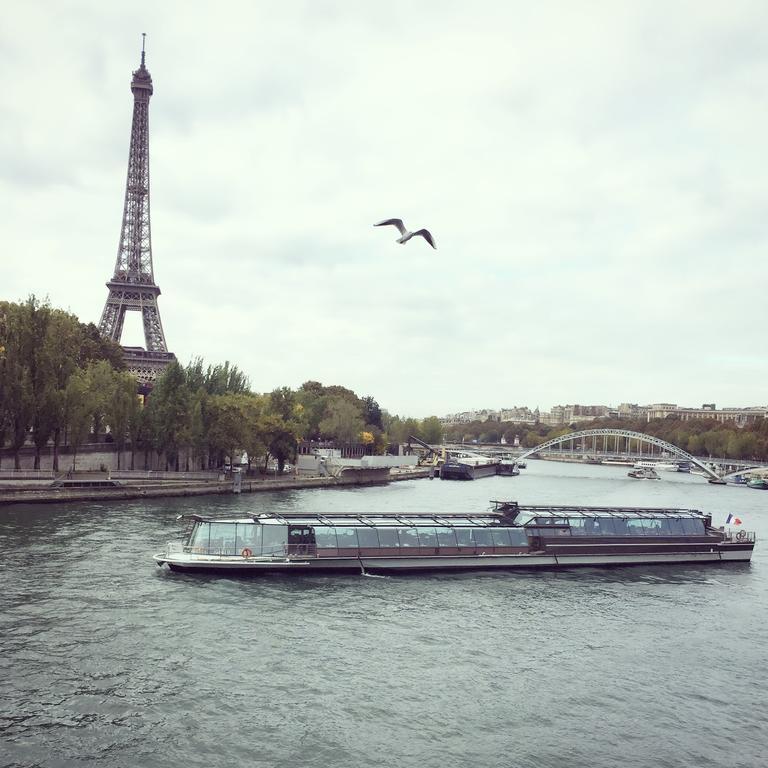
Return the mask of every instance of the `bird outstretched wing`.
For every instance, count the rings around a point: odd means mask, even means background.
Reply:
[[[415,232],[414,231],[414,236],[421,236],[436,250],[436,246],[434,240],[430,232],[426,229],[421,229]]]
[[[401,235],[405,235],[407,231],[404,225],[402,220],[398,218],[390,218],[377,223],[373,226],[378,226],[393,225],[399,230]]]

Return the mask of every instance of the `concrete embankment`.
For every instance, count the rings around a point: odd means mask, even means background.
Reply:
[[[115,486],[87,487],[20,487],[0,486],[0,505],[31,503],[35,504],[114,500],[127,500],[145,498],[182,497],[208,495],[224,495],[233,493],[233,481],[216,482],[181,483],[177,482],[130,484]],[[295,477],[243,480],[240,489],[241,493],[271,492],[289,490],[379,485],[394,481],[429,477],[429,470],[418,469],[391,473],[383,477],[381,473],[365,473],[343,474],[339,477]]]

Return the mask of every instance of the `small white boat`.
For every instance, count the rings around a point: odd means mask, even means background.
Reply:
[[[633,469],[652,469],[655,471],[678,471],[678,463],[673,461],[664,461],[640,460],[633,463]]]
[[[639,479],[660,479],[659,476],[654,469],[649,467],[638,469],[634,469],[628,472],[628,477]]]

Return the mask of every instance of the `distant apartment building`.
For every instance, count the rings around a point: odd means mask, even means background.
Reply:
[[[712,419],[721,423],[732,422],[737,426],[742,426],[768,417],[768,406],[755,406],[738,408],[730,407],[717,410],[714,403],[703,404],[700,408],[683,407],[669,403],[659,403],[641,406],[633,403],[621,403],[617,408],[603,405],[555,405],[548,411],[531,410],[527,407],[503,408],[499,410],[485,409],[452,414],[441,418],[442,423],[449,425],[479,421],[489,421],[556,426],[568,425],[608,418],[633,419],[663,419],[671,416],[686,421],[694,419]]]
[[[582,405],[567,405],[564,410],[564,422],[569,424],[609,417],[610,409],[608,406],[600,405],[584,406]]]
[[[563,406],[553,406],[549,412],[540,412],[540,421],[542,424],[554,426],[563,424],[564,420],[565,410]]]
[[[621,403],[616,410],[616,416],[621,419],[632,419],[645,418],[647,407],[631,403]]]
[[[499,411],[488,409],[468,411],[453,414],[449,414],[440,418],[440,422],[448,426],[457,424],[468,423],[479,421],[483,422],[488,421],[501,421],[501,414]]]
[[[500,418],[501,422],[509,422],[525,424],[534,424],[538,423],[540,414],[537,407],[533,412],[527,407],[514,407],[512,408],[502,408],[500,412]]]
[[[540,418],[541,423],[554,426],[561,425],[567,425],[609,417],[616,410],[603,405],[592,405],[588,406],[575,404],[570,404],[564,406],[560,405],[552,407],[549,413],[541,413]]]
[[[472,419],[468,418],[468,412],[464,412],[460,413],[450,414],[444,416],[439,419],[441,423],[448,426],[453,425],[464,423],[469,423]]]
[[[662,419],[672,416],[685,421],[703,419],[711,419],[721,423],[733,422],[739,427],[768,417],[768,406],[742,407],[727,407],[718,411],[714,403],[704,404],[699,408],[682,407],[672,404],[661,403],[647,406],[645,415],[648,421],[652,419]]]

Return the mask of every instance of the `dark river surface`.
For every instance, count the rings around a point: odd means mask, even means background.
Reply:
[[[370,488],[97,504],[0,507],[0,766],[65,766],[95,763],[106,766],[381,766],[562,766],[747,767],[768,765],[768,493],[741,487],[710,486],[700,477],[663,473],[660,481],[629,480],[626,467],[585,466],[532,461],[519,478],[497,477],[466,483],[423,479]],[[179,535],[178,513],[251,513],[268,510],[331,512],[479,511],[492,499],[514,499],[520,502],[693,507],[713,514],[717,525],[732,511],[760,538],[751,565],[656,566],[547,572],[375,577],[345,575],[244,578],[174,574],[156,567],[150,557]]]

